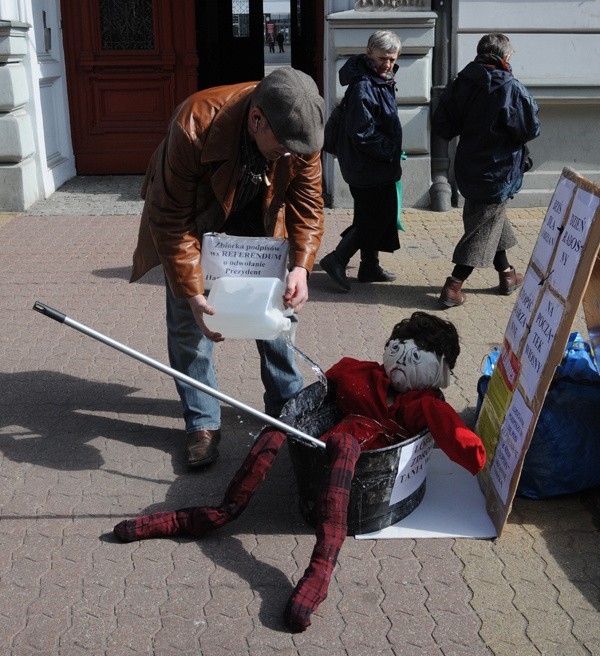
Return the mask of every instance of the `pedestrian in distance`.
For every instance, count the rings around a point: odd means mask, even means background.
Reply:
[[[269,52],[271,53],[275,53],[275,41],[272,33],[270,31],[267,37],[267,43],[269,47]]]
[[[335,149],[343,179],[348,183],[353,198],[354,212],[352,225],[342,232],[340,241],[334,250],[321,259],[320,265],[341,291],[349,292],[351,288],[346,269],[351,258],[359,249],[361,258],[357,281],[365,283],[395,281],[395,275],[383,269],[379,263],[379,251],[393,252],[400,248],[397,225],[399,208],[397,184],[401,177],[402,129],[398,115],[394,75],[398,68],[397,61],[401,48],[400,38],[393,32],[381,30],[373,33],[369,38],[365,53],[351,56],[339,71],[339,79],[342,86],[348,87],[345,93]]]
[[[192,95],[175,110],[165,138],[151,157],[142,190],[144,202],[137,246],[133,255],[132,282],[160,263],[166,276],[168,353],[171,367],[213,388],[218,388],[213,357],[214,342],[223,341],[221,335],[208,329],[202,317],[216,313],[204,294],[201,260],[201,239],[205,232],[221,232],[233,235],[288,238],[291,250],[283,304],[299,312],[308,299],[308,275],[314,263],[323,232],[323,210],[320,151],[323,141],[324,103],[313,80],[307,75],[289,67],[280,67],[261,80],[203,90]],[[175,381],[182,403],[186,431],[189,437],[188,464],[194,468],[215,462],[222,431],[219,400],[183,383]],[[284,404],[302,390],[304,382],[283,336],[273,340],[256,342],[260,357],[266,414],[277,417]]]
[[[283,30],[282,30],[278,33],[277,37],[277,41],[279,48],[279,53],[284,53],[284,46],[285,36]]]
[[[461,287],[475,268],[494,267],[498,273],[500,295],[511,295],[522,283],[524,277],[509,264],[506,251],[518,243],[506,212],[507,202],[521,189],[525,171],[532,166],[525,144],[540,134],[537,104],[524,85],[513,76],[510,62],[514,50],[507,35],[491,32],[480,39],[475,60],[469,63],[444,90],[432,118],[432,130],[446,140],[459,136],[454,165],[456,184],[465,200],[463,214],[464,233],[455,248],[452,259],[455,265],[441,292],[440,301],[445,307],[461,306],[467,298]]]

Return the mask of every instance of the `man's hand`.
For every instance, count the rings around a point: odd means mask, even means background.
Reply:
[[[308,282],[307,284],[308,273],[305,268],[297,266],[292,269],[288,274],[286,282],[286,291],[283,298],[285,306],[293,308],[296,313],[300,311],[308,299]]]
[[[225,340],[220,333],[212,332],[206,325],[203,319],[203,314],[214,315],[215,313],[215,309],[209,305],[206,298],[203,294],[199,294],[199,295],[188,298],[188,301],[195,318],[204,335],[210,340],[214,342],[220,342]]]

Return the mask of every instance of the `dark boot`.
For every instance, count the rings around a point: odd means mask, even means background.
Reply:
[[[523,281],[523,274],[516,272],[512,265],[508,271],[499,271],[499,295],[511,295],[516,289],[522,285]]]
[[[335,251],[332,251],[320,260],[320,266],[336,284],[340,287],[343,292],[350,292],[350,283],[347,278],[346,273],[346,268],[347,262],[345,263],[341,261]]]
[[[454,278],[451,276],[447,278],[439,299],[441,303],[447,307],[452,307],[462,305],[466,300],[466,295],[461,290],[464,281]]]
[[[380,265],[377,251],[367,252],[361,250],[361,262],[359,268],[357,277],[359,282],[365,283],[380,282],[390,282],[396,280],[396,275],[383,269]]]
[[[320,266],[339,287],[345,292],[350,292],[350,283],[346,275],[346,268],[351,257],[355,254],[359,247],[356,228],[352,226],[342,233],[342,238],[334,251],[326,255],[320,262]]]

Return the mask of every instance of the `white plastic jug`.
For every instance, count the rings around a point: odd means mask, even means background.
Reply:
[[[239,338],[269,340],[277,338],[281,333],[290,329],[291,321],[287,315],[293,313],[292,309],[285,309],[283,304],[284,284],[279,278],[221,277],[212,284],[208,299],[209,304],[216,309],[215,315],[204,315],[204,320],[209,329],[219,333],[226,338]]]

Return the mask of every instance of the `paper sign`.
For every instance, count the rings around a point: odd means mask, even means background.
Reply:
[[[539,276],[532,267],[529,267],[525,275],[523,284],[509,321],[506,333],[506,337],[513,351],[518,351],[521,342],[526,331],[531,323],[531,318],[539,296],[542,290],[542,281]]]
[[[521,374],[520,383],[530,401],[534,398],[543,369],[548,360],[548,356],[563,315],[563,305],[547,288],[534,319],[521,356]]]
[[[532,260],[539,268],[543,276],[546,276],[549,263],[556,246],[556,242],[559,237],[565,214],[568,208],[573,192],[575,186],[575,182],[565,177],[561,177],[554,193],[532,255]]]
[[[523,449],[524,442],[531,425],[533,417],[533,412],[526,404],[521,394],[517,391],[509,408],[500,431],[500,436],[490,471],[490,479],[497,490],[503,502],[507,502],[513,475]]]
[[[578,269],[581,256],[591,224],[600,202],[600,198],[584,189],[578,189],[575,196],[567,222],[562,233],[552,266],[552,272],[550,276],[550,283],[563,299],[567,299],[575,274]]]
[[[242,237],[216,233],[207,233],[203,235],[201,261],[205,289],[209,291],[213,282],[221,277],[261,277],[278,278],[285,282],[287,273],[289,245],[288,240],[265,237]]]
[[[491,464],[497,447],[499,431],[511,402],[520,371],[520,362],[510,347],[507,340],[505,340],[495,368],[490,379],[477,422],[476,431],[485,446],[488,464]]]
[[[434,443],[431,434],[428,432],[407,446],[402,448],[395,482],[391,494],[389,505],[393,505],[405,499],[417,490],[426,477],[429,463]]]

